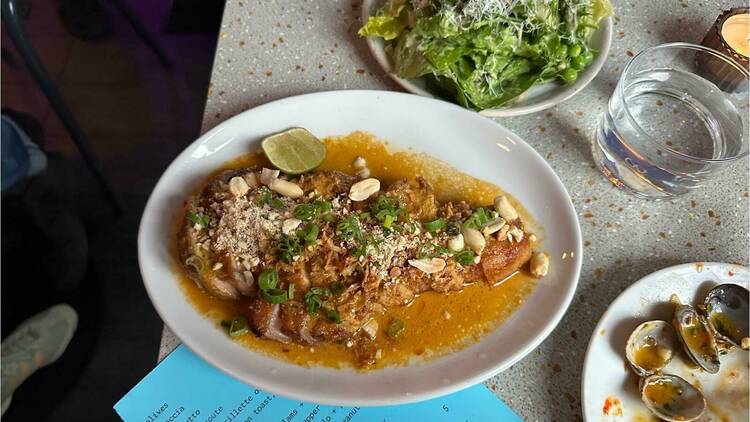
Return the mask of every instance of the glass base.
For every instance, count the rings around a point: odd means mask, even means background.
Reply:
[[[617,159],[608,153],[599,143],[598,138],[600,134],[597,133],[591,143],[593,157],[598,169],[613,185],[626,192],[638,198],[656,201],[670,200],[687,193],[687,191],[678,193],[665,191],[651,183],[642,175],[632,170],[627,163]]]

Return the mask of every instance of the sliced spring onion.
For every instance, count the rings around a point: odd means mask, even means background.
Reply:
[[[256,202],[258,205],[262,205],[266,204],[274,208],[280,209],[285,207],[284,202],[280,198],[276,197],[274,193],[266,186],[263,186],[258,189],[257,193]]]
[[[317,294],[312,291],[314,288],[305,294],[304,299],[305,307],[308,314],[312,315],[316,315],[322,306],[322,300],[319,294]]]
[[[312,223],[310,223],[297,233],[304,241],[306,245],[314,245],[318,237],[319,231],[319,225]]]
[[[281,238],[277,242],[275,246],[275,252],[278,257],[287,263],[293,262],[295,256],[299,255],[302,251],[299,239],[296,235],[290,235],[282,234]]]
[[[453,256],[459,264],[464,265],[470,265],[474,263],[475,253],[471,250],[464,250],[457,253]]]
[[[328,319],[336,323],[336,324],[340,324],[341,322],[341,317],[339,313],[334,309],[333,310],[332,308],[327,310],[327,315]]]
[[[444,219],[443,218],[439,218],[435,220],[430,222],[425,223],[424,227],[426,231],[431,232],[429,233],[434,233],[443,228],[446,224]]]
[[[387,336],[392,339],[396,339],[405,329],[405,324],[402,320],[397,318],[393,318],[388,324],[385,331]]]
[[[204,228],[208,228],[210,223],[210,218],[206,215],[199,213],[195,213],[191,211],[188,211],[186,217],[199,231]]]
[[[310,293],[321,296],[327,296],[328,294],[328,290],[324,288],[318,287],[313,287],[310,289]]]
[[[336,234],[344,240],[357,239],[361,237],[361,233],[358,219],[354,216],[349,216],[339,221],[336,227]]]
[[[387,229],[388,228],[390,228],[393,223],[394,219],[394,217],[393,216],[389,214],[390,215],[386,215],[383,222],[383,227]]]
[[[278,209],[284,208],[285,206],[284,202],[279,198],[275,197],[269,200],[268,204],[272,207]]]
[[[243,316],[237,316],[232,319],[228,329],[228,332],[231,337],[237,337],[247,333],[249,330],[249,326],[247,318]]]
[[[268,302],[273,304],[277,304],[285,302],[289,299],[287,290],[272,288],[273,289],[261,290],[261,297]]]
[[[295,289],[295,285],[294,283],[290,283],[287,290],[288,294],[288,299],[291,300],[294,298]]]
[[[185,261],[185,265],[194,269],[198,273],[202,273],[205,269],[205,264],[204,260],[200,257],[196,255],[190,255]]]
[[[258,285],[261,290],[266,290],[275,288],[277,286],[279,278],[278,273],[275,269],[266,269],[259,275],[258,280]]]
[[[315,206],[319,214],[323,214],[331,211],[332,209],[332,205],[330,201],[318,200],[314,202],[314,206]]]
[[[303,221],[307,221],[311,220],[317,216],[318,212],[318,208],[313,204],[301,204],[296,206],[293,213],[295,218]]]
[[[467,227],[472,228],[479,230],[493,218],[491,212],[486,208],[480,207],[475,210],[469,218],[463,223],[463,227]]]

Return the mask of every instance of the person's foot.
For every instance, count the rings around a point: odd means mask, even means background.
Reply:
[[[61,0],[59,11],[59,15],[64,26],[68,32],[72,35],[87,41],[98,41],[108,38],[112,32],[112,28],[109,16],[105,13],[98,0]]]
[[[0,366],[2,399],[0,409],[3,413],[8,406],[13,392],[31,375],[37,370],[54,362],[63,354],[74,334],[77,326],[78,318],[77,314],[73,308],[66,304],[58,304],[28,319],[22,323],[9,335],[2,341],[1,350],[2,366]]]

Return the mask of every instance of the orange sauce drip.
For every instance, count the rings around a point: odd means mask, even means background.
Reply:
[[[533,291],[536,280],[524,273],[518,273],[496,287],[492,287],[485,283],[476,283],[466,286],[462,291],[443,294],[432,292],[423,293],[408,306],[389,308],[385,315],[376,317],[380,327],[375,343],[382,352],[382,357],[374,368],[405,364],[415,358],[434,358],[463,348],[495,329],[515,311]],[[496,186],[459,172],[447,164],[422,154],[405,151],[394,151],[385,143],[364,132],[356,132],[346,136],[325,138],[327,157],[318,170],[336,170],[351,174],[355,173],[352,164],[357,155],[364,157],[372,175],[386,184],[401,179],[410,179],[420,175],[433,184],[437,198],[441,201],[462,199],[474,205],[489,205],[502,191]],[[285,344],[260,338],[250,334],[235,339],[252,349],[283,360],[304,366],[348,367],[353,365],[352,354],[344,345],[327,345],[306,346],[295,344]],[[185,275],[180,267],[176,265],[182,289],[198,311],[217,323],[246,313],[247,304],[243,301],[226,301],[215,298],[202,291]],[[213,174],[231,168],[268,165],[267,159],[260,153],[251,153],[230,161]],[[393,318],[402,319],[406,329],[393,341],[382,332]],[[512,199],[526,227],[540,238],[542,233],[522,206]]]

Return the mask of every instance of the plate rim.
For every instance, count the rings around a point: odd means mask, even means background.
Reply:
[[[360,397],[357,401],[319,396],[311,397],[264,385],[253,385],[268,392],[286,397],[328,405],[356,405],[365,406],[412,403],[445,395],[478,384],[508,368],[530,354],[534,350],[553,332],[569,309],[578,287],[581,271],[583,258],[582,235],[579,220],[570,195],[556,172],[531,145],[502,125],[487,118],[487,122],[517,137],[534,157],[544,165],[551,176],[551,180],[563,195],[564,201],[575,222],[571,227],[575,252],[573,268],[567,292],[560,306],[543,327],[527,344],[510,355],[503,365],[494,364],[472,376],[443,385],[438,385],[425,391],[405,396],[385,396],[377,398]],[[158,200],[153,194],[163,188],[164,176],[175,167],[180,166],[195,144],[199,144],[221,132],[229,125],[260,109],[274,107],[284,103],[294,103],[310,97],[335,96],[342,93],[346,95],[405,96],[413,100],[439,103],[441,107],[454,107],[456,112],[476,115],[469,110],[448,102],[413,95],[408,93],[377,90],[336,90],[309,93],[278,99],[239,113],[207,131],[184,148],[163,172],[153,189],[143,210],[137,238],[139,267],[144,285],[150,300],[162,320],[184,344],[209,364],[243,383],[248,382],[239,375],[235,375],[229,367],[221,359],[212,357],[207,351],[191,347],[183,338],[192,336],[185,332],[179,323],[176,327],[168,323],[165,317],[168,313],[155,298],[156,293],[144,275],[147,271],[144,266],[146,251],[145,245],[146,215],[157,211],[154,202]],[[481,340],[471,344],[479,344]]]
[[[740,267],[750,274],[750,268],[739,264],[708,261],[696,261],[688,263],[678,264],[663,268],[645,275],[630,285],[619,294],[609,303],[607,308],[598,321],[589,339],[585,354],[581,376],[580,395],[581,393],[581,410],[584,422],[588,422],[585,405],[587,403],[585,391],[585,387],[589,368],[589,361],[591,358],[592,348],[598,333],[602,328],[603,322],[607,319],[615,307],[611,306],[623,296],[639,287],[649,279],[660,277],[665,273],[676,271],[688,268],[695,268],[697,264],[706,267],[716,266],[725,267]]]
[[[603,31],[603,47],[592,63],[586,67],[580,78],[575,81],[569,88],[556,93],[543,100],[526,105],[518,106],[511,105],[507,107],[484,109],[477,111],[479,114],[490,117],[511,117],[524,115],[542,111],[560,104],[566,101],[587,87],[592,80],[599,74],[608,57],[613,39],[613,19],[611,15],[603,19],[597,31]],[[416,84],[409,79],[399,77],[393,70],[389,61],[378,39],[371,37],[366,37],[366,42],[371,55],[386,74],[403,89],[414,94],[443,101],[451,102],[445,99],[436,96]],[[371,15],[369,12],[378,0],[363,0],[360,19],[365,23]]]

